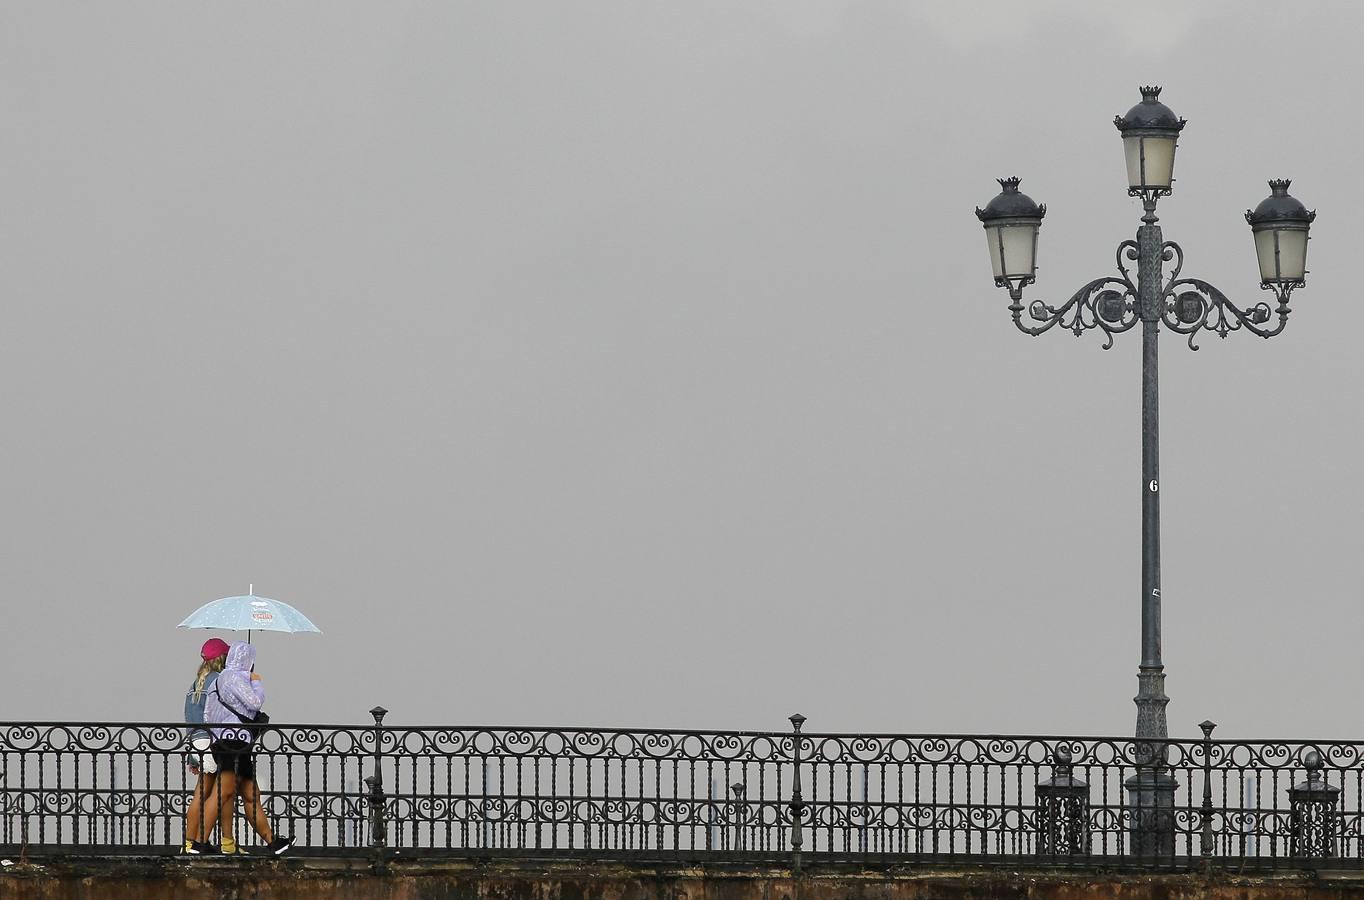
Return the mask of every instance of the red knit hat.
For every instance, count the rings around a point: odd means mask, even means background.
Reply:
[[[229,645],[220,638],[214,637],[205,642],[201,649],[201,657],[205,660],[213,659],[227,654],[229,650]]]

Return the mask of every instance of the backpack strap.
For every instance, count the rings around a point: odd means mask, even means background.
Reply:
[[[227,709],[236,715],[241,723],[248,724],[254,723],[254,717],[249,718],[240,711],[228,703],[217,690],[216,679],[212,691],[222,705]]]

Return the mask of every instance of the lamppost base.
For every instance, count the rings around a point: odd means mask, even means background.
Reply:
[[[1131,839],[1131,854],[1138,857],[1157,858],[1172,858],[1175,850],[1174,796],[1178,781],[1161,769],[1141,769],[1126,780],[1125,785],[1129,795],[1128,816]]]

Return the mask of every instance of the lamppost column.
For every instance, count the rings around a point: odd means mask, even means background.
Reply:
[[[1138,292],[1142,325],[1142,497],[1141,654],[1135,736],[1139,738],[1164,738],[1168,736],[1161,642],[1161,606],[1159,500],[1158,342],[1160,321],[1163,239],[1160,227],[1154,223],[1153,203],[1143,225],[1138,228]]]
[[[1142,321],[1142,539],[1141,658],[1138,677],[1135,774],[1127,779],[1132,853],[1136,856],[1172,858],[1175,850],[1174,807],[1175,779],[1165,772],[1167,727],[1163,664],[1161,658],[1158,429],[1158,342],[1162,296],[1163,237],[1154,213],[1154,200],[1147,200],[1145,216],[1137,234],[1139,311]]]

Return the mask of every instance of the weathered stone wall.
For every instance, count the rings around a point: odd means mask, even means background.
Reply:
[[[629,866],[605,863],[442,863],[396,862],[379,874],[360,861],[302,859],[266,860],[169,859],[54,861],[11,867],[0,872],[0,900],[442,900],[1025,900],[1091,900],[1098,897],[1132,900],[1316,900],[1364,896],[1364,876],[1352,873],[1301,873],[1253,877],[1214,872],[1210,875],[1141,875],[1068,872],[943,869],[890,870],[812,869],[796,880],[788,870],[764,867]]]

